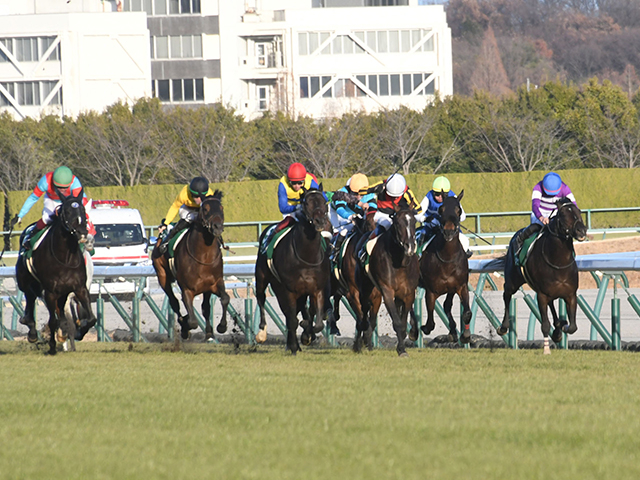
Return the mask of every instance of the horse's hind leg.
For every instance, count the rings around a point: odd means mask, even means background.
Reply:
[[[429,335],[435,328],[434,311],[437,298],[437,294],[427,289],[425,292],[425,304],[427,312],[427,323],[421,327],[421,329],[424,335]]]
[[[368,349],[372,351],[374,347],[373,342],[373,334],[377,327],[377,323],[378,315],[382,300],[382,298],[378,291],[379,290],[374,290],[371,300],[371,305],[369,309],[368,323],[367,329],[363,333],[364,342]]]
[[[205,321],[205,341],[210,342],[214,340],[212,323],[211,316],[211,302],[212,292],[204,292],[203,295],[202,307],[201,305],[203,317]]]
[[[461,327],[462,334],[460,339],[461,343],[465,344],[469,343],[471,339],[470,328],[470,323],[472,315],[469,303],[469,297],[468,286],[465,282],[458,290],[457,293],[462,304]]]
[[[455,293],[450,292],[447,293],[443,307],[446,315],[449,321],[449,330],[448,341],[455,343],[459,340],[458,339],[457,325],[454,318],[452,314],[452,310],[453,300]]]
[[[256,268],[255,279],[255,293],[260,315],[259,332],[255,335],[256,342],[263,343],[266,341],[267,337],[265,313],[266,293],[266,289],[268,285],[268,281],[260,264],[258,264]],[[260,262],[259,258],[258,262]]]

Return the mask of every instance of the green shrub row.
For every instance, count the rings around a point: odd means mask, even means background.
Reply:
[[[529,211],[531,204],[531,189],[543,177],[543,171],[532,172],[502,173],[464,173],[447,175],[456,194],[464,190],[463,205],[467,213],[519,211]],[[640,206],[640,169],[580,169],[561,171],[562,179],[572,188],[581,209],[624,207]],[[227,222],[261,221],[276,221],[281,219],[277,204],[277,194],[278,180],[215,183],[211,186],[224,192],[225,218]],[[145,226],[156,226],[161,220],[183,185],[142,185],[134,187],[87,187],[87,194],[93,199],[124,199],[141,212]],[[623,213],[594,214],[592,218],[592,228],[627,227],[640,225],[640,213],[635,212]],[[525,217],[482,218],[482,232],[514,231],[526,225],[529,220]],[[419,200],[428,192],[436,175],[411,174],[406,176],[409,185]],[[226,241],[255,241],[256,228],[227,228]],[[30,192],[10,192],[9,197],[9,210],[12,217],[16,213]],[[323,179],[324,190],[336,190],[345,184],[346,179]],[[43,205],[41,199],[26,217],[26,224],[38,220]],[[464,223],[469,228],[474,229],[474,221],[470,219]],[[371,177],[370,182],[379,181],[382,177]]]

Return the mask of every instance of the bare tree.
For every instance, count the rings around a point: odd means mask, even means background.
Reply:
[[[70,136],[76,147],[70,149],[77,157],[77,169],[83,173],[83,177],[88,178],[95,184],[115,184],[121,186],[133,186],[142,183],[154,183],[156,177],[163,167],[167,165],[170,149],[167,142],[161,141],[163,137],[160,130],[163,114],[159,103],[155,100],[140,100],[133,108],[119,102],[107,108],[103,114],[89,112],[79,116]]]

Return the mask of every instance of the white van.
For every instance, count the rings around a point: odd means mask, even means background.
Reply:
[[[95,266],[114,266],[151,265],[148,250],[149,243],[146,237],[144,225],[138,209],[127,208],[130,204],[124,200],[93,200],[88,214],[96,229],[95,244],[95,252],[92,259]],[[122,278],[106,280],[104,284],[109,293],[131,293],[135,291],[135,283]],[[92,294],[98,294],[98,286],[95,282],[90,290]]]

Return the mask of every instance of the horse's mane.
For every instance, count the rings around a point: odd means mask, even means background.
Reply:
[[[561,205],[565,205],[570,203],[574,203],[567,197],[563,197],[558,200],[558,201]]]
[[[221,190],[217,189],[216,189],[213,194],[212,197],[217,198],[219,201],[223,196],[223,192]]]

